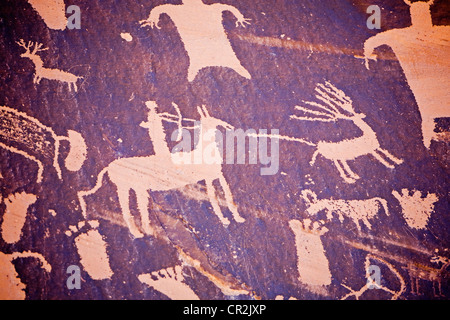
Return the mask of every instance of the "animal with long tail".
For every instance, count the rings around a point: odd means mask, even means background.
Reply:
[[[125,158],[116,160],[100,171],[96,184],[91,190],[78,192],[78,196],[83,215],[86,219],[87,211],[85,197],[96,193],[103,184],[103,179],[106,174],[112,183],[116,186],[120,205],[124,219],[132,235],[136,238],[140,238],[144,236],[135,223],[130,211],[130,191],[135,191],[137,203],[141,218],[142,229],[146,234],[154,235],[154,229],[150,226],[149,211],[149,191],[166,191],[178,189],[188,185],[205,181],[208,196],[214,212],[225,226],[230,223],[229,218],[223,217],[212,181],[219,180],[223,190],[228,207],[232,213],[235,221],[240,222],[246,221],[239,214],[237,207],[234,203],[231,191],[222,171],[222,163],[214,163],[210,164],[202,163],[180,163],[176,161],[167,161],[167,157],[155,154],[150,156]],[[205,106],[197,107],[200,115],[200,137],[208,133],[214,132],[220,126],[230,130],[233,128],[230,124],[210,116]],[[199,145],[193,150],[184,154],[189,157],[199,151],[203,146]],[[220,152],[219,147],[216,142],[216,155]],[[173,117],[167,118],[173,121]],[[177,154],[172,152],[172,156]]]

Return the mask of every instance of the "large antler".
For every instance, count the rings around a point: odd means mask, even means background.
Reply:
[[[33,55],[37,53],[39,51],[44,51],[49,49],[47,48],[42,48],[43,44],[41,43],[35,43],[31,41],[27,42],[29,43],[27,45],[23,39],[20,39],[20,41],[15,43],[17,43],[17,44],[25,49],[27,53],[29,53]],[[34,46],[33,50],[31,52],[31,48]]]
[[[291,115],[291,119],[312,121],[333,122],[340,118],[343,119],[356,115],[352,105],[353,101],[341,90],[337,89],[334,85],[327,81],[323,84],[318,84],[315,89],[316,95],[314,96],[324,104],[311,101],[302,101],[306,104],[314,107],[320,110],[315,110],[301,106],[296,106],[295,109],[315,117],[307,116],[300,117],[295,115]]]

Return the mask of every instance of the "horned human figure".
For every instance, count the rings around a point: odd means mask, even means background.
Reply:
[[[99,173],[96,184],[92,190],[79,192],[78,196],[83,215],[87,217],[86,203],[84,197],[93,194],[99,190],[103,183],[103,178],[107,174],[112,183],[116,185],[120,205],[124,219],[132,235],[136,238],[140,238],[144,236],[134,222],[130,210],[130,190],[135,191],[138,209],[140,213],[142,228],[146,234],[155,235],[154,230],[150,224],[149,213],[149,191],[167,191],[181,188],[191,184],[196,184],[205,180],[208,196],[213,208],[214,213],[218,216],[223,225],[227,225],[231,222],[222,214],[213,184],[214,180],[219,180],[225,195],[226,203],[232,214],[235,221],[241,223],[245,221],[239,214],[233,199],[231,191],[222,171],[222,163],[214,163],[210,164],[202,163],[181,163],[172,159],[167,159],[166,155],[155,154],[151,156],[126,158],[116,160],[111,163]],[[232,126],[223,121],[210,116],[205,106],[197,108],[200,115],[200,138],[205,134],[210,134],[220,126],[230,130]],[[204,148],[200,142],[193,151],[186,152],[188,157],[192,154],[199,152],[197,148]],[[220,153],[219,147],[216,142],[216,154]],[[174,120],[170,116],[167,121]],[[152,107],[152,102],[146,105]],[[172,153],[172,158],[178,154]],[[147,127],[145,122],[142,126]],[[206,147],[211,148],[211,144]]]
[[[430,148],[431,140],[436,138],[435,130],[435,118],[450,117],[450,95],[448,79],[450,72],[450,26],[433,26],[430,8],[434,1],[422,2],[412,2],[404,0],[410,7],[412,25],[406,28],[394,29],[382,32],[366,40],[364,47],[364,53],[367,69],[369,69],[369,60],[374,50],[378,47],[384,45],[390,46],[394,52],[405,74],[408,83],[415,97],[421,116],[423,142],[426,148]]]
[[[235,54],[222,24],[223,12],[228,11],[232,13],[237,19],[236,26],[244,26],[250,22],[234,6],[216,3],[209,5],[203,3],[202,0],[183,0],[181,5],[177,5],[167,4],[158,6],[152,9],[147,20],[140,21],[142,27],[147,26],[160,29],[159,22],[161,14],[167,14],[172,20],[177,28],[189,58],[188,81],[192,82],[200,70],[207,67],[227,67],[232,69],[245,78],[250,79],[251,75],[241,64]]]
[[[78,91],[77,84],[78,79],[82,79],[84,77],[77,76],[71,73],[67,72],[57,69],[46,68],[43,66],[43,62],[41,58],[37,53],[41,51],[49,50],[46,48],[42,49],[42,44],[41,44],[30,42],[27,45],[21,38],[21,42],[16,42],[27,51],[21,55],[21,57],[30,59],[33,63],[35,67],[35,74],[33,82],[38,85],[43,78],[50,80],[55,80],[67,83],[70,90]],[[34,49],[31,49],[33,46],[34,45]]]

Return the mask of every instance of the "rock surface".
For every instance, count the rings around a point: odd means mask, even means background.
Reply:
[[[76,10],[63,16],[62,1],[3,0],[0,6],[0,107],[0,248],[1,262],[0,283],[2,299],[394,299],[449,299],[449,287],[449,118],[450,4],[445,0],[409,5],[403,1],[284,0],[217,1],[139,0],[67,0],[63,3],[80,7],[80,29],[61,26],[63,20],[74,25]],[[409,28],[415,26],[398,48],[385,42],[364,51],[366,40],[389,30]],[[366,8],[377,4],[381,10],[381,30],[368,30]],[[178,151],[200,150],[190,164],[175,161],[165,149]],[[248,141],[227,139],[240,128],[250,134]],[[239,148],[244,146],[247,157],[239,164]],[[431,14],[433,30],[425,27]],[[425,119],[436,128],[424,128]],[[52,29],[50,18],[60,23]],[[436,136],[427,143],[427,133]],[[256,139],[260,148],[250,148]],[[182,136],[174,130],[186,128]],[[420,50],[414,43],[422,39]]]

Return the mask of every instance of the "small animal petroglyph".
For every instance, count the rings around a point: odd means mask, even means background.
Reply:
[[[402,189],[400,193],[394,190],[392,193],[399,202],[402,208],[402,213],[409,227],[416,229],[425,229],[428,223],[429,218],[434,211],[434,204],[439,200],[436,194],[431,193],[426,195],[426,197],[422,197],[422,193],[416,190],[410,191],[406,189]]]
[[[415,295],[422,295],[420,288],[420,280],[432,282],[433,286],[433,293],[435,297],[443,297],[444,295],[442,289],[442,279],[449,276],[450,272],[449,268],[450,264],[450,259],[436,254],[430,258],[430,262],[441,266],[437,268],[433,267],[419,263],[412,262],[408,262],[404,269],[408,272],[410,279],[411,293]]]
[[[318,110],[299,106],[294,107],[298,110],[310,115],[302,116],[292,115],[291,119],[307,121],[335,122],[340,119],[352,121],[362,132],[362,136],[338,142],[329,142],[321,141],[317,143],[317,149],[313,155],[310,165],[314,165],[318,156],[320,155],[334,163],[344,181],[348,183],[354,183],[360,178],[349,166],[347,162],[358,158],[365,155],[371,155],[386,167],[392,169],[404,161],[395,157],[380,146],[376,133],[363,119],[367,116],[362,113],[356,113],[352,105],[352,100],[328,81],[323,84],[318,84],[316,88],[316,98],[325,104],[313,102],[304,102]]]
[[[315,215],[322,211],[326,211],[328,220],[332,219],[334,214],[338,215],[339,222],[344,223],[344,217],[350,218],[356,225],[360,233],[361,231],[361,222],[369,229],[371,229],[371,225],[370,220],[377,216],[380,208],[383,208],[386,215],[389,215],[389,212],[386,200],[378,197],[362,200],[347,200],[325,199],[317,199],[317,194],[310,190],[303,190],[301,193],[304,200],[308,206],[306,212],[310,215]]]
[[[43,66],[43,62],[41,58],[37,53],[38,52],[48,50],[48,48],[42,49],[42,44],[30,42],[27,45],[22,38],[18,43],[18,44],[27,51],[21,55],[21,57],[30,59],[33,63],[35,67],[35,74],[33,82],[36,84],[40,83],[41,79],[55,80],[67,83],[70,90],[77,92],[78,89],[76,84],[78,80],[84,78],[71,73],[57,69],[46,68]],[[34,46],[33,50],[31,48]]]
[[[27,297],[25,291],[26,287],[25,284],[21,282],[20,278],[13,265],[12,261],[19,258],[34,258],[38,259],[41,263],[42,267],[46,272],[50,273],[52,269],[50,265],[41,254],[37,253],[29,252],[16,252],[11,254],[7,254],[0,252],[0,300],[23,300]]]
[[[199,297],[195,293],[184,281],[184,277],[182,271],[182,266],[176,266],[173,268],[161,269],[161,270],[153,272],[150,274],[142,274],[137,277],[143,283],[144,283],[158,291],[164,294],[168,297],[173,300],[199,300]]]
[[[192,82],[200,70],[207,67],[226,67],[234,70],[245,78],[250,79],[251,75],[241,64],[237,58],[228,38],[222,23],[224,11],[230,11],[237,19],[236,26],[244,26],[250,22],[236,8],[230,5],[217,3],[213,4],[206,4],[201,0],[183,0],[181,5],[166,4],[157,6],[151,10],[150,14],[147,20],[140,21],[142,27],[148,26],[160,29],[159,24],[160,16],[165,13],[171,18],[177,28],[189,58],[188,81]]]
[[[38,169],[36,181],[38,184],[42,181],[44,169],[44,164],[50,161],[57,173],[59,179],[62,179],[62,172],[58,161],[60,145],[63,140],[69,142],[70,150],[65,160],[65,168],[71,171],[78,171],[83,164],[86,158],[87,148],[83,137],[77,132],[72,130],[68,130],[68,136],[59,136],[49,127],[44,125],[36,119],[14,109],[4,106],[0,106],[0,147],[25,157],[38,165]]]
[[[299,281],[308,286],[310,290],[320,294],[325,292],[324,287],[325,287],[331,284],[332,276],[330,272],[328,259],[325,255],[325,251],[322,243],[321,236],[329,230],[318,222],[313,222],[309,219],[302,220],[304,221],[294,220],[289,221],[289,225],[295,236],[295,240],[297,256],[297,267],[299,275]]]

